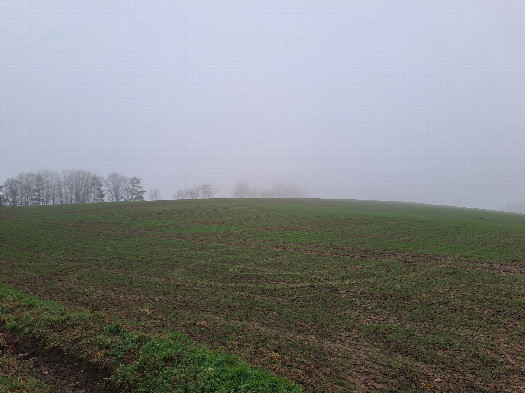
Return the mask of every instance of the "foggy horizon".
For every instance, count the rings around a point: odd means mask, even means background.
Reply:
[[[0,183],[23,172],[87,170],[104,177],[113,172],[141,178],[145,190],[160,189],[162,199],[172,199],[178,190],[208,183],[218,188],[217,197],[231,197],[236,184],[244,181],[262,191],[279,184],[301,187],[307,197],[411,202],[499,210],[525,207],[525,2],[514,1],[402,1],[391,3],[376,1],[200,1],[188,2],[156,1],[73,2],[58,0],[44,2],[0,0]]]

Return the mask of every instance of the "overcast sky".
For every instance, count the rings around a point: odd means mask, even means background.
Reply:
[[[525,199],[525,0],[310,1],[306,0],[211,1],[140,1],[0,0],[0,184],[19,173],[40,170],[86,169],[105,177],[110,171],[141,178],[146,189],[159,188],[164,199],[171,199],[178,189],[208,182],[218,186],[221,196],[229,196],[236,183],[244,180],[262,189],[277,183],[299,185],[312,197],[396,200],[498,209]]]

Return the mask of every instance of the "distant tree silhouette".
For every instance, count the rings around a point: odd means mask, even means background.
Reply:
[[[156,201],[160,199],[161,198],[160,194],[160,190],[158,189],[154,189],[149,192],[149,199],[152,201]]]
[[[144,200],[145,191],[141,185],[141,180],[136,177],[129,178],[113,172],[105,179],[85,170],[67,170],[60,173],[47,170],[41,170],[37,172],[21,173],[13,178],[8,178],[1,186],[0,203],[6,206],[48,205],[104,202],[106,197],[108,201],[137,201]]]
[[[258,194],[258,192],[256,188],[252,188],[247,182],[241,182],[236,184],[236,186],[232,194],[233,198],[256,198]]]
[[[177,191],[174,197],[176,199],[206,199],[213,198],[217,191],[218,190],[209,184],[205,184],[191,188]]]
[[[138,177],[132,177],[129,181],[129,183],[127,193],[127,200],[130,201],[144,201],[144,195],[146,192],[143,188],[141,184],[140,185],[141,181]]]

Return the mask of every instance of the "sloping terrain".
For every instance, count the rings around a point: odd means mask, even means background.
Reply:
[[[376,202],[305,200],[213,200],[37,207],[2,209],[0,225],[0,280],[18,290],[44,300],[54,300],[71,310],[87,310],[115,316],[126,330],[148,335],[168,336],[175,330],[214,350],[235,355],[317,392],[382,391],[525,392],[525,327],[525,216],[478,210]]]

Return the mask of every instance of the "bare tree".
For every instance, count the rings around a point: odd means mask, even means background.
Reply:
[[[34,179],[34,188],[32,194],[32,204],[35,205],[42,205],[46,204],[45,195],[45,182],[43,177],[41,173],[36,173]]]
[[[200,197],[200,190],[197,188],[192,188],[187,190],[186,189],[186,193],[190,200],[191,199],[199,199]]]
[[[33,173],[23,173],[18,176],[20,180],[21,189],[22,205],[29,206],[35,204],[35,197],[34,195],[36,187],[36,175]]]
[[[9,178],[5,181],[3,189],[4,195],[5,205],[10,206],[18,206],[22,204],[21,195],[21,185],[19,179]]]
[[[91,188],[92,184],[92,179],[93,175],[88,171],[80,170],[76,170],[69,173],[70,179],[70,183],[72,187],[72,203],[85,203],[93,201],[89,198],[92,196]]]
[[[181,200],[182,199],[199,199],[200,192],[198,188],[189,188],[191,189],[178,190],[176,194],[175,195],[175,199]]]
[[[152,201],[156,201],[160,199],[161,198],[160,191],[159,189],[154,189],[149,192],[149,199]]]
[[[125,200],[127,195],[129,183],[129,179],[122,175],[115,173],[110,173],[104,181],[104,185],[107,193],[108,200],[111,202],[117,202]]]
[[[208,184],[204,184],[198,187],[200,190],[200,194],[203,199],[208,199],[213,198],[217,191],[212,185]]]
[[[71,175],[72,171],[62,170],[61,183],[62,193],[61,198],[63,204],[69,204],[73,203],[74,197],[74,183],[73,178]]]
[[[177,191],[175,195],[175,199],[208,199],[213,197],[218,190],[209,184],[204,184],[202,185],[191,188]]]
[[[91,180],[91,191],[92,195],[91,196],[92,202],[96,203],[99,202],[103,202],[105,197],[103,189],[103,178],[100,177],[96,175],[92,175]]]
[[[47,170],[42,170],[37,172],[37,176],[42,180],[42,193],[41,197],[43,205],[52,205],[57,204],[58,194],[57,186],[58,187],[60,183],[58,173]]]

